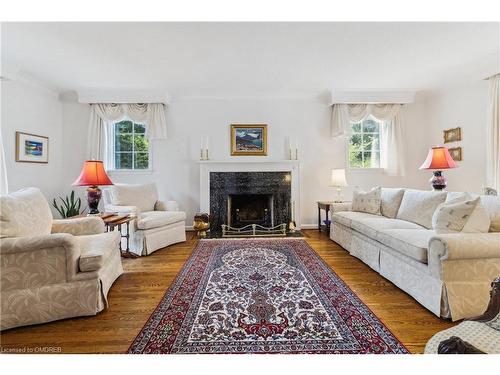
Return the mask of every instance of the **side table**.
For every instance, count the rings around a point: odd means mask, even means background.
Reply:
[[[322,232],[321,231],[321,210],[324,210],[326,218],[325,221],[326,233],[329,234],[330,230],[330,222],[329,215],[330,211],[333,212],[346,211],[350,209],[351,202],[349,201],[336,202],[332,201],[317,201],[318,211],[318,231]]]
[[[113,231],[117,228],[120,233],[121,237],[126,239],[126,247],[124,250],[120,240],[120,250],[122,257],[129,258],[137,258],[138,256],[130,252],[130,247],[129,249],[130,241],[130,222],[136,218],[127,214],[118,215],[116,214],[109,214],[105,213],[100,217],[104,222],[106,228],[106,232]],[[126,232],[124,235],[122,231],[122,227],[125,223],[126,228]]]

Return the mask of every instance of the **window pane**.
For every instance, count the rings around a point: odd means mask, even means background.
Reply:
[[[363,132],[379,132],[379,123],[371,119],[368,119],[363,121]]]
[[[357,132],[361,132],[361,123],[353,123],[355,124],[351,124],[351,130],[353,133]]]
[[[132,133],[132,122],[127,120],[125,120],[115,124],[115,132],[118,133]]]
[[[355,134],[351,136],[350,141],[350,150],[354,151],[359,150],[361,150],[362,141],[362,137],[361,134]]]
[[[115,153],[115,169],[132,169],[132,153]]]
[[[132,138],[133,138],[132,134],[125,134],[115,133],[115,151],[132,151]]]
[[[364,152],[364,158],[363,167],[366,168],[379,168],[380,166],[380,156],[379,152]]]
[[[349,164],[351,168],[359,168],[363,167],[362,158],[362,152],[352,152],[352,150],[349,154]]]
[[[134,168],[137,169],[148,169],[149,162],[148,161],[149,154],[147,153],[135,153]]]
[[[144,135],[135,135],[134,140],[134,151],[139,152],[148,152],[148,141]]]
[[[379,135],[377,134],[363,134],[363,150],[366,151],[378,151],[380,148],[379,139]]]
[[[145,125],[143,124],[138,124],[134,123],[134,129],[135,133],[145,133]]]

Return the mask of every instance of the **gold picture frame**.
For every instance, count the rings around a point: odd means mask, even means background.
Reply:
[[[456,142],[462,140],[461,127],[456,127],[458,128],[448,129],[443,131],[444,144],[445,143]]]
[[[267,124],[230,124],[231,150],[231,156],[267,156]]]
[[[16,131],[16,137],[15,158],[16,162],[37,163],[48,163],[49,149],[49,137]]]
[[[451,156],[454,161],[462,161],[462,147],[456,147],[454,148],[449,148],[448,150]]]

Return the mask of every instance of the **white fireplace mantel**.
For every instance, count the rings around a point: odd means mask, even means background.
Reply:
[[[199,160],[200,170],[200,208],[201,212],[210,212],[210,172],[291,172],[291,193],[292,207],[294,208],[293,217],[296,223],[297,229],[300,229],[300,164],[298,160],[271,160],[267,159],[263,160],[239,160]]]

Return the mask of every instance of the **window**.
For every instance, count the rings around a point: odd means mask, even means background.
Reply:
[[[124,120],[112,125],[112,133],[113,145],[111,161],[111,169],[118,170],[145,170],[149,169],[150,161],[150,157],[149,142],[145,135],[146,131],[146,125],[133,122],[129,120]]]
[[[349,168],[380,168],[380,137],[382,125],[383,123],[372,117],[368,117],[367,119],[357,123],[351,123],[351,136],[349,140]]]

